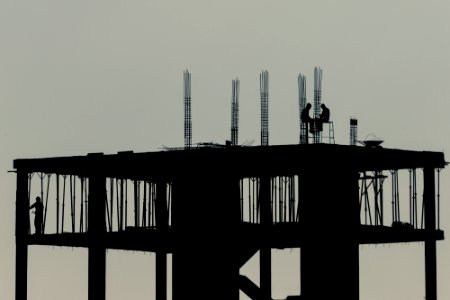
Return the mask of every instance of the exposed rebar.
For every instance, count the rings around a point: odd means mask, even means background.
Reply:
[[[304,123],[301,118],[302,112],[306,105],[306,78],[304,75],[300,74],[298,76],[299,104],[299,116],[300,132],[299,143],[302,144],[307,144],[308,142],[308,132],[307,123]]]
[[[355,118],[351,118],[350,121],[350,140],[349,144],[352,145],[356,145],[357,141],[357,119]]]
[[[321,131],[319,130],[318,123],[315,121],[320,118],[321,108],[320,109],[321,102],[321,98],[322,76],[322,69],[319,67],[315,67],[314,72],[314,118],[315,122],[313,124],[313,143],[320,143],[321,141]]]
[[[269,76],[268,71],[262,71],[260,75],[260,85],[261,107],[261,145],[264,146],[268,146],[269,144],[269,131],[268,124],[269,120],[268,111],[268,98],[269,80]]]
[[[185,148],[191,148],[192,142],[192,134],[191,111],[191,74],[187,71],[189,70],[185,70],[184,73],[184,138]]]
[[[236,80],[232,80],[232,105],[231,110],[232,114],[231,119],[231,145],[234,146],[238,145],[238,141],[239,121],[239,79],[234,79]]]

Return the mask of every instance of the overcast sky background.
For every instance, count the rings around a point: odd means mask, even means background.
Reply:
[[[269,70],[270,145],[298,143],[298,101],[297,78],[299,72],[307,76],[307,101],[313,100],[313,73],[315,65],[323,68],[322,102],[330,106],[337,144],[349,144],[349,117],[355,117],[359,120],[358,137],[362,140],[371,133],[384,140],[383,147],[449,152],[450,106],[450,2],[405,0],[393,1],[253,1],[149,1],[0,0],[0,299],[14,299],[15,215],[15,175],[7,172],[16,158],[82,155],[92,152],[114,153],[125,150],[158,151],[163,146],[183,146],[183,70],[188,69],[192,75],[193,142],[224,142],[230,135],[231,80],[240,78],[240,141],[259,145],[259,75],[262,70]],[[395,299],[424,300],[424,272],[423,243],[361,247],[361,300]],[[29,300],[87,299],[87,250],[32,246],[29,251]],[[154,255],[108,250],[107,300],[154,298]],[[277,300],[298,292],[298,251],[274,251],[274,276],[273,297]],[[438,242],[438,299],[450,299],[450,240]],[[441,227],[450,233],[450,191],[448,170],[443,170],[441,180]],[[242,270],[258,283],[256,264],[252,261]]]

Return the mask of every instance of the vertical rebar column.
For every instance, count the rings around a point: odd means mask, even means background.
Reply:
[[[313,143],[320,143],[321,141],[321,131],[320,131],[318,126],[317,121],[320,117],[321,109],[320,107],[321,103],[321,97],[322,75],[322,69],[319,67],[315,67],[314,72],[314,113],[313,134]]]
[[[184,73],[184,138],[185,148],[191,148],[192,142],[192,134],[191,111],[191,74],[187,71],[189,70],[185,70]]]
[[[232,80],[232,105],[231,110],[232,114],[231,119],[231,145],[234,146],[238,145],[238,141],[239,119],[239,79],[234,79],[236,80]]]
[[[357,119],[355,118],[351,118],[350,121],[350,140],[349,144],[353,146],[356,145],[357,141]]]
[[[264,146],[268,146],[269,144],[269,134],[268,129],[269,131],[268,124],[269,120],[268,111],[268,98],[269,80],[269,76],[268,71],[262,71],[260,75],[260,86],[261,108],[261,145]]]
[[[18,169],[17,176],[16,205],[16,248],[16,257],[15,292],[15,300],[27,300],[27,272],[28,250],[27,239],[29,227],[29,215],[28,178],[28,174]]]
[[[303,122],[301,117],[303,109],[305,108],[306,104],[306,78],[304,75],[300,74],[298,76],[299,102],[299,106],[300,132],[299,144],[307,144],[308,142],[308,124]]]

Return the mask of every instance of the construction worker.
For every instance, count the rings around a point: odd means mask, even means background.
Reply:
[[[301,114],[301,118],[302,122],[306,124],[307,125],[306,132],[308,132],[308,125],[310,128],[310,132],[312,132],[313,119],[310,117],[310,113],[309,113],[312,106],[310,103],[307,103],[307,104],[303,110],[302,110]]]
[[[326,107],[325,104],[321,104],[322,111],[320,115],[320,121],[323,123],[329,122],[330,116],[330,112],[329,108]]]
[[[328,123],[330,118],[330,112],[329,108],[327,108],[325,104],[321,104],[322,111],[319,117],[317,124],[318,130],[321,131],[323,130],[323,123]]]
[[[35,232],[36,235],[42,234],[43,226],[43,205],[39,196],[36,197],[36,202],[28,208],[31,209],[33,209],[34,207],[35,211],[34,212],[35,216],[34,220]]]

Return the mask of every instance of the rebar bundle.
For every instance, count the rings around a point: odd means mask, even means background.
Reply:
[[[191,148],[192,142],[192,134],[191,111],[191,74],[187,71],[189,70],[185,70],[184,73],[184,138],[185,148]]]
[[[319,67],[315,67],[314,72],[314,120],[318,120],[320,117],[321,110],[320,106],[321,104],[321,97],[322,75],[322,69]],[[314,122],[313,129],[313,142],[316,143],[320,143],[321,141],[321,131],[319,130],[317,122]]]
[[[300,144],[307,144],[308,140],[307,123],[304,123],[301,118],[302,112],[306,105],[306,79],[305,75],[299,74],[298,77],[299,100],[299,113],[300,123],[299,121],[300,127],[300,136],[299,140]]]
[[[261,106],[261,145],[263,146],[267,146],[269,145],[268,118],[269,120],[268,111],[268,98],[269,80],[269,76],[268,71],[262,71],[260,75],[260,84]]]
[[[357,119],[353,118],[351,118],[350,121],[350,145],[356,145],[357,141]]]
[[[236,80],[232,80],[232,92],[231,121],[231,145],[234,146],[238,145],[238,141],[239,119],[239,79],[234,79]]]

